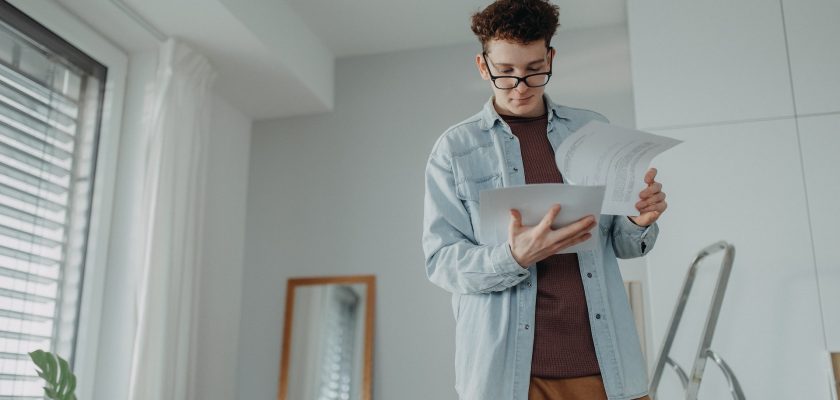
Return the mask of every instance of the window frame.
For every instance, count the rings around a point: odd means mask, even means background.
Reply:
[[[78,398],[93,398],[95,385],[104,299],[105,280],[111,240],[111,228],[114,215],[114,204],[119,148],[122,129],[123,106],[125,99],[128,57],[125,53],[55,1],[10,0],[6,1],[39,23],[107,68],[98,147],[90,218],[79,312],[74,365],[73,369],[78,378],[76,393]]]

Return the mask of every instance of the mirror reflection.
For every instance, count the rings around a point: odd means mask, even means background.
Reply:
[[[365,277],[352,278],[313,278],[306,280],[290,280],[288,297],[292,300],[287,305],[287,326],[285,332],[283,362],[288,364],[282,369],[281,386],[280,399],[351,400],[369,399],[370,378],[369,373],[371,343],[368,338],[372,334],[370,324],[373,309],[371,301],[372,277],[367,281],[353,282]]]

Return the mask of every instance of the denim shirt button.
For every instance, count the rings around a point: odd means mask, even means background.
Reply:
[[[529,328],[529,324],[526,324],[525,327],[526,330],[530,329]]]
[[[587,277],[590,278],[592,278],[593,274],[592,276],[592,273],[587,273]]]
[[[601,318],[601,314],[596,314],[596,319],[600,319]]]
[[[518,172],[518,168],[516,167],[514,167],[513,170],[514,172]]]

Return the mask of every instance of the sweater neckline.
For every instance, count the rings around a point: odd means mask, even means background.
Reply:
[[[499,114],[500,117],[507,122],[529,122],[536,121],[544,119],[547,119],[547,112],[539,116],[531,117],[516,116],[510,115]]]

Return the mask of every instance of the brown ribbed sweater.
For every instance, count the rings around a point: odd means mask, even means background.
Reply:
[[[537,263],[537,297],[531,375],[543,378],[568,378],[599,374],[600,370],[596,357],[577,254],[555,254]],[[543,183],[562,183],[563,179],[556,165],[553,149],[547,137],[547,114],[537,117],[523,117],[500,115],[508,124],[519,140],[523,163],[526,184]]]

